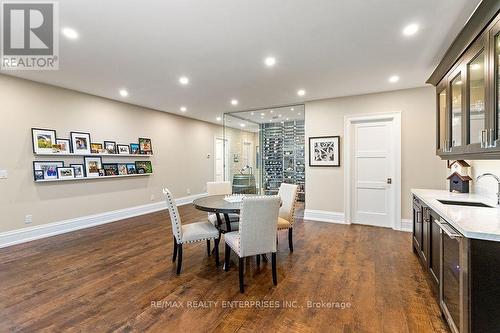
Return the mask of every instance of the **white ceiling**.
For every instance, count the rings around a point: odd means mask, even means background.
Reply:
[[[133,1],[115,0],[74,0],[60,2],[60,27],[72,27],[81,35],[76,41],[60,36],[60,71],[22,71],[3,73],[157,109],[211,122],[225,112],[300,103],[310,100],[422,86],[454,38],[463,26],[480,0],[232,0]],[[403,26],[413,22],[420,24],[420,31],[410,39],[402,35]],[[271,69],[264,66],[263,59],[269,55],[276,56],[277,64]],[[183,74],[190,78],[189,86],[181,86],[177,80]],[[387,78],[395,73],[401,77],[399,83],[391,84]],[[123,99],[118,92],[122,88],[126,88],[130,95]],[[303,98],[296,95],[298,88],[308,92]],[[240,100],[236,107],[228,102],[233,98]],[[184,114],[178,110],[185,105],[188,110]]]

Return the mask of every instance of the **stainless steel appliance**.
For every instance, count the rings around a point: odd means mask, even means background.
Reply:
[[[468,284],[469,241],[449,224],[444,219],[440,219],[440,221],[434,220],[441,227],[441,256],[440,260],[441,270],[440,274],[441,278],[440,291],[440,305],[443,313],[446,318],[451,329],[455,333],[463,333],[468,332],[469,305]]]

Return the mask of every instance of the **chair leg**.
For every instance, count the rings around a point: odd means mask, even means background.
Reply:
[[[276,261],[276,252],[273,252],[272,255],[272,272],[273,284],[276,285],[277,285],[277,278]]]
[[[211,249],[210,244],[210,240],[205,241],[207,242],[207,253],[209,257],[211,256],[210,249]]]
[[[176,261],[177,253],[177,242],[175,236],[173,238],[173,242],[174,246],[173,253],[172,262],[175,262]]]
[[[256,256],[256,262],[258,269],[260,267],[260,254]]]
[[[244,293],[244,258],[239,258],[239,281],[240,293]]]
[[[225,256],[224,269],[226,272],[229,271],[229,267],[230,255],[231,249],[228,244],[225,244]]]
[[[293,252],[293,228],[289,228],[288,230],[288,234],[289,248],[290,252]]]
[[[181,271],[182,261],[182,244],[178,244],[178,252],[177,269],[177,275],[179,275]]]
[[[216,239],[214,241],[215,258],[217,268],[220,264],[219,259],[219,246],[220,238]]]

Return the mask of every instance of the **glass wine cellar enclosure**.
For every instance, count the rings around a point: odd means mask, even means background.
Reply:
[[[216,180],[226,180],[231,181],[234,193],[277,194],[279,187],[282,182],[295,184],[299,185],[299,200],[305,200],[305,157],[304,104],[291,106],[258,110],[228,113],[224,114],[224,130],[223,149],[224,161],[216,164],[216,168],[224,168],[219,173],[216,169]]]

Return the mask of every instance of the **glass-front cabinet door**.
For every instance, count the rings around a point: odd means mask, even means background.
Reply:
[[[448,145],[449,139],[448,135],[449,131],[447,129],[448,123],[447,119],[448,115],[447,112],[448,108],[447,93],[447,82],[445,78],[437,87],[437,102],[438,106],[437,123],[437,129],[438,133],[437,138],[437,153],[442,154],[447,152],[449,147]]]
[[[451,147],[452,152],[456,152],[462,149],[462,129],[463,123],[462,119],[463,109],[463,86],[464,88],[463,80],[464,82],[462,73],[459,68],[459,70],[451,75],[450,86],[450,102],[451,108],[450,117],[451,115],[449,130],[450,128],[450,134],[451,144],[448,146]]]
[[[492,64],[493,70],[491,71],[494,84],[493,85],[493,92],[492,99],[493,101],[492,110],[494,110],[492,120],[491,118],[492,124],[491,128],[494,128],[494,136],[496,140],[500,140],[500,22],[492,29],[491,37],[492,43],[490,43],[490,47],[493,51],[493,58],[491,62]],[[500,147],[500,144],[495,142],[496,147]]]
[[[486,98],[486,80],[487,70],[485,64],[485,53],[482,49],[467,65],[467,99],[468,103],[467,108],[467,145],[478,145],[482,148],[486,148],[485,146],[487,133],[485,108]]]

